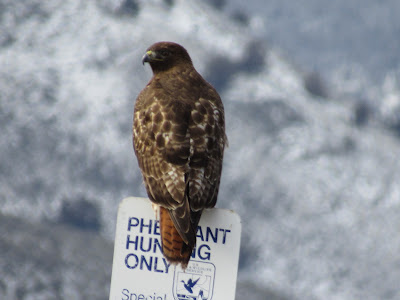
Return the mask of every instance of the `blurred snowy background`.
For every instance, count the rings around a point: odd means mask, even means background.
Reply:
[[[151,76],[150,68],[141,66],[141,57],[148,46],[156,41],[168,40],[180,43],[188,49],[196,67],[219,91],[225,104],[227,127],[230,146],[226,151],[218,207],[235,209],[242,216],[243,232],[237,294],[237,299],[293,300],[298,299],[400,299],[398,283],[400,276],[400,17],[400,2],[396,0],[380,2],[369,0],[346,1],[218,0],[197,1],[193,0],[96,0],[78,1],[0,0],[0,299],[108,299],[117,206],[121,199],[128,196],[146,196],[131,144],[131,129],[134,100]]]

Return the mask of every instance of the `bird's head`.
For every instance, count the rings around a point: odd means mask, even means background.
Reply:
[[[154,73],[161,71],[170,69],[174,67],[189,64],[191,67],[192,63],[191,59],[185,48],[178,44],[171,42],[159,42],[154,44],[147,49],[145,54],[142,59],[142,63],[149,63]]]

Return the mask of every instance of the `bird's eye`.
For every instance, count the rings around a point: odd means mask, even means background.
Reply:
[[[165,57],[169,55],[169,51],[167,50],[161,50],[160,53],[163,57]]]

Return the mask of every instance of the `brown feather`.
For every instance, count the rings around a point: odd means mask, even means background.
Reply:
[[[221,173],[224,148],[226,143],[224,111],[220,97],[213,87],[203,79],[195,69],[186,50],[178,44],[167,42],[161,42],[153,45],[148,49],[144,61],[149,62],[153,72],[153,77],[139,95],[135,103],[133,133],[133,144],[148,195],[151,201],[161,206],[161,238],[165,246],[164,255],[172,262],[179,262],[186,266],[196,242],[196,231],[203,209],[214,207],[217,199]],[[177,252],[168,246],[167,235],[171,235],[177,246],[181,240],[181,249]]]
[[[160,227],[163,253],[164,255],[170,263],[181,263],[182,268],[185,269],[190,259],[191,254],[194,246],[191,247],[186,244],[176,229],[174,224],[167,209],[160,207]]]

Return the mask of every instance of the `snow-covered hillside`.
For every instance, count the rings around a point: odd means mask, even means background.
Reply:
[[[135,98],[151,76],[150,68],[140,65],[144,50],[154,42],[169,39],[187,47],[197,69],[219,90],[225,105],[229,147],[226,151],[218,206],[236,210],[242,217],[243,235],[239,274],[238,299],[279,299],[399,299],[400,295],[396,285],[400,274],[400,238],[397,234],[400,224],[397,212],[400,206],[399,140],[396,134],[396,109],[400,108],[400,96],[396,75],[388,75],[382,87],[372,87],[367,94],[382,97],[378,105],[368,101],[362,105],[344,87],[330,99],[323,96],[345,80],[319,82],[317,77],[309,78],[291,64],[296,58],[288,60],[261,38],[262,25],[254,19],[247,24],[228,17],[214,6],[193,0],[157,1],[111,0],[65,1],[0,1],[0,151],[2,155],[0,166],[0,205],[2,228],[11,228],[0,231],[0,246],[6,255],[0,269],[0,298],[15,299],[108,299],[103,282],[111,273],[112,246],[118,202],[126,196],[146,196],[131,144],[132,111]],[[26,248],[31,245],[42,249],[29,260]],[[25,286],[26,272],[41,271]],[[90,292],[81,292],[86,281]],[[87,273],[81,266],[87,257]],[[98,266],[98,261],[108,258],[104,265]],[[83,243],[89,239],[89,248]]]

